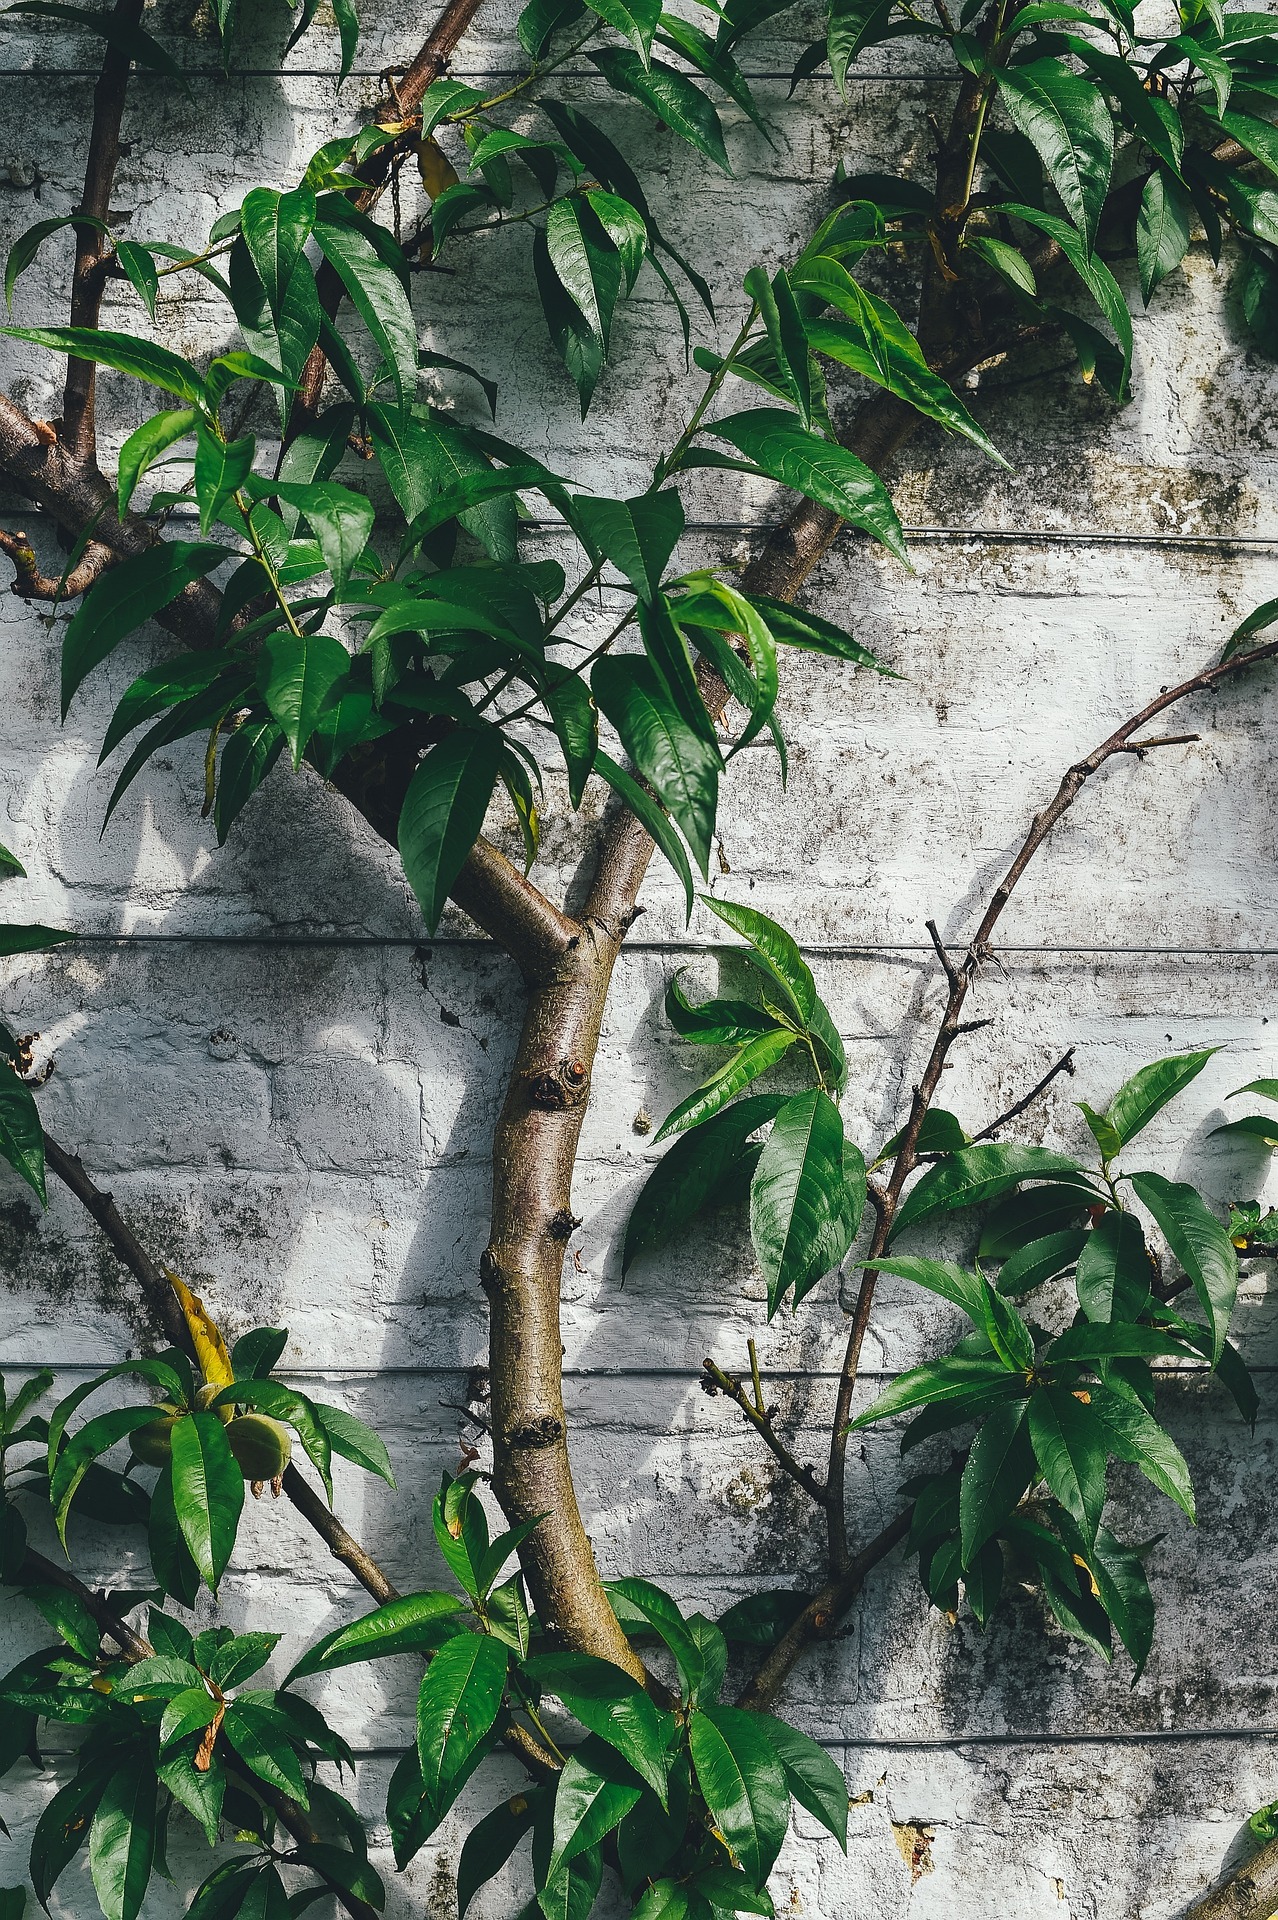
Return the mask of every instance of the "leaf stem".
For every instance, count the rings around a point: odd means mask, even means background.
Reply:
[[[679,466],[708,409],[745,345],[758,317],[758,303],[752,302],[746,318],[728,353],[710,377],[703,394],[684,430],[669,453],[659,460],[654,471],[653,489],[659,487]]]

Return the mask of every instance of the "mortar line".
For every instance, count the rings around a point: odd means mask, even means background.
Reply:
[[[88,931],[76,933],[74,941],[36,955],[14,954],[2,958],[71,958],[77,948],[96,946],[224,945],[230,947],[330,948],[340,950],[425,949],[429,958],[435,950],[484,951],[505,958],[495,942],[481,936],[377,935],[180,932],[124,932]],[[997,954],[1094,956],[1185,957],[1232,959],[1278,957],[1278,947],[1260,947],[1051,944],[997,942]],[[934,953],[932,943],[896,942],[819,943],[798,941],[801,953],[817,958],[852,958],[860,955]],[[714,956],[739,955],[744,949],[729,941],[672,938],[668,940],[627,940],[623,955],[684,954]],[[967,951],[964,941],[950,939],[946,951],[960,956]]]

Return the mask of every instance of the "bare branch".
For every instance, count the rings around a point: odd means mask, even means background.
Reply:
[[[1278,1905],[1278,1841],[1271,1841],[1252,1856],[1240,1870],[1188,1910],[1184,1920],[1268,1920]]]
[[[1161,712],[1191,695],[1209,690],[1243,668],[1278,655],[1278,641],[1223,661],[1164,691],[1119,727],[1089,755],[1068,768],[1051,803],[1038,815],[993,895],[951,987],[926,1068],[914,1093],[909,1121],[888,1182],[869,1252],[872,1261],[884,1252],[908,1176],[918,1163],[917,1143],[923,1120],[935,1095],[953,1041],[962,1028],[961,1009],[982,962],[990,955],[993,932],[1014,890],[1041,846],[1093,776],[1108,760],[1125,751],[1133,738]],[[835,1409],[828,1476],[831,1574],[837,1580],[851,1564],[847,1540],[844,1495],[847,1430],[863,1344],[878,1276],[867,1266],[862,1276],[847,1343]]]
[[[783,1469],[823,1510],[827,1504],[826,1489],[818,1476],[794,1456],[776,1431],[773,1421],[773,1410],[763,1405],[761,1391],[757,1386],[753,1400],[740,1379],[727,1373],[708,1357],[703,1363],[703,1385],[707,1391],[719,1391],[734,1402],[773,1454]]]
[[[739,1696],[738,1706],[757,1711],[767,1710],[775,1701],[798,1658],[812,1640],[829,1635],[860,1592],[866,1577],[908,1534],[913,1511],[912,1503],[862,1549],[839,1579],[827,1582],[778,1642]]]
[[[0,549],[13,563],[15,574],[10,590],[20,598],[58,603],[84,593],[115,560],[110,549],[96,542],[90,541],[77,565],[63,576],[55,577],[42,573],[27,535],[0,529]]]
[[[1071,1046],[1023,1098],[1009,1108],[972,1137],[971,1145],[988,1139],[1027,1110],[1063,1072],[1073,1076],[1075,1047]]]
[[[120,152],[120,132],[128,85],[130,58],[127,48],[116,39],[108,40],[95,93],[83,195],[77,212],[86,217],[75,227],[77,243],[70,306],[70,325],[91,328],[98,327],[110,253],[107,237],[96,222],[107,222]],[[63,406],[62,437],[71,454],[86,461],[96,461],[95,404],[97,371],[93,362],[71,358],[68,363]],[[116,0],[111,19],[118,28],[133,30],[140,25],[145,0]]]

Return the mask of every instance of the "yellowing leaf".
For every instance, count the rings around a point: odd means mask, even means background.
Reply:
[[[432,138],[419,143],[417,150],[419,169],[424,189],[433,202],[448,187],[457,183],[459,177],[456,171],[436,141]]]
[[[224,1387],[234,1383],[234,1373],[223,1337],[199,1297],[192,1292],[178,1275],[166,1268],[165,1272],[182,1307],[198,1361],[207,1384],[211,1386]]]

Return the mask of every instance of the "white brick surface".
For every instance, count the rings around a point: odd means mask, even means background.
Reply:
[[[228,1329],[286,1324],[297,1383],[375,1424],[392,1450],[399,1494],[338,1463],[338,1512],[405,1587],[441,1579],[428,1508],[441,1468],[457,1466],[458,1401],[487,1338],[476,1266],[485,1237],[490,1132],[514,1045],[517,977],[455,914],[429,943],[394,855],[313,778],[278,772],[222,852],[198,814],[196,748],[185,742],[147,770],[98,842],[114,769],[95,765],[112,704],[158,644],[154,633],[118,651],[57,723],[58,627],[6,595],[0,610],[0,834],[31,870],[2,896],[7,912],[79,927],[84,945],[0,967],[0,1010],[55,1061],[41,1107],[159,1253],[194,1280]],[[923,437],[909,450],[896,492],[917,539],[915,575],[846,538],[812,578],[808,603],[851,627],[903,680],[790,658],[781,702],[792,747],[789,792],[762,747],[735,760],[723,811],[721,891],[779,914],[805,940],[853,1062],[847,1123],[866,1147],[899,1125],[940,993],[922,922],[961,939],[1058,773],[1144,699],[1209,660],[1240,615],[1273,593],[1275,373],[1238,339],[1220,280],[1198,259],[1137,322],[1136,400],[1122,412],[1068,381],[979,393],[982,417],[1015,466],[1003,475],[968,448]],[[1167,1381],[1168,1416],[1201,1490],[1197,1531],[1133,1475],[1117,1485],[1122,1524],[1133,1539],[1163,1533],[1149,1561],[1160,1610],[1154,1654],[1136,1689],[1048,1627],[1025,1596],[983,1635],[927,1609],[910,1565],[879,1568],[845,1637],[798,1669],[788,1707],[844,1759],[856,1804],[848,1862],[801,1816],[774,1880],[778,1912],[827,1920],[1169,1920],[1220,1871],[1250,1810],[1278,1793],[1278,1679],[1267,1621],[1277,1564],[1274,1313],[1261,1269],[1243,1287],[1237,1338],[1257,1369],[1263,1409],[1253,1437],[1220,1390],[1192,1378]],[[660,1021],[661,992],[677,965],[706,989],[734,972],[704,911],[685,930],[678,887],[658,865],[608,1009],[573,1200],[583,1219],[563,1280],[566,1387],[581,1504],[606,1573],[639,1572],[714,1613],[754,1585],[802,1586],[819,1563],[811,1521],[729,1408],[696,1388],[703,1355],[737,1367],[752,1333],[798,1451],[818,1460],[845,1328],[831,1281],[769,1327],[740,1223],[720,1217],[620,1284],[618,1233],[654,1149],[634,1120],[662,1117],[703,1067]],[[1102,1100],[1141,1061],[1194,1045],[1223,1049],[1188,1094],[1149,1128],[1147,1163],[1227,1199],[1278,1192],[1261,1157],[1208,1140],[1230,1089],[1276,1069],[1272,955],[1275,948],[1272,671],[1185,712],[1200,742],[1106,770],[1041,857],[1003,923],[1009,949],[981,980],[970,1011],[992,1023],[957,1048],[943,1100],[976,1128],[1074,1043],[1078,1065],[1026,1122],[1048,1144],[1083,1145],[1074,1099]],[[820,81],[787,98],[787,75],[813,24],[799,8],[748,51],[779,150],[726,112],[736,180],[710,175],[634,110],[607,100],[615,138],[638,153],[661,221],[708,276],[729,338],[745,267],[784,259],[825,204],[829,173],[923,153],[942,90],[918,48],[888,47],[843,103]],[[358,71],[334,105],[332,37],[319,24],[286,63],[264,32],[228,83],[167,0],[155,15],[195,72],[193,106],[165,82],[139,75],[117,195],[134,238],[191,236],[258,181],[281,180],[376,93],[376,71],[415,42],[404,9],[369,4]],[[618,494],[641,486],[700,383],[684,369],[672,313],[649,275],[618,317],[615,360],[584,428],[527,292],[526,236],[516,229],[415,283],[423,335],[501,379],[498,425],[580,483]],[[0,1361],[10,1369],[56,1361],[65,1387],[144,1336],[110,1252],[61,1190],[42,1221],[17,1181],[0,1174]],[[66,28],[7,23],[0,51],[0,226],[11,236],[77,198],[96,49]],[[280,1664],[366,1602],[287,1506],[252,1507],[223,1599],[232,1623],[287,1628]],[[356,1794],[388,1866],[382,1811],[393,1754],[410,1736],[415,1669],[407,1659],[310,1684],[361,1755]],[[737,475],[689,480],[689,564],[728,560],[785,501]],[[942,1304],[885,1279],[867,1346],[865,1394],[951,1337]],[[487,1768],[454,1821],[392,1887],[390,1914],[448,1916],[460,1832],[517,1779]],[[863,1538],[893,1513],[901,1471],[895,1434],[874,1431],[849,1460],[854,1531]],[[56,1752],[44,1777],[23,1766],[0,1789],[13,1837],[0,1880],[14,1880],[37,1810],[66,1772]],[[198,354],[226,343],[226,319],[200,290],[165,308],[165,342]],[[19,284],[15,317],[33,325],[61,313],[68,251],[56,240]],[[469,76],[513,67],[510,5],[487,7],[457,66]],[[598,821],[594,795],[581,824],[548,818],[540,878],[560,893]],[[144,1565],[118,1535],[74,1527],[77,1566],[115,1580]],[[13,392],[37,413],[56,410],[52,360],[3,348]],[[103,378],[107,447],[140,418],[137,390]],[[526,1863],[489,1888],[472,1911],[489,1920],[515,1911]],[[6,1657],[40,1644],[42,1624],[15,1604],[0,1629]],[[86,1877],[67,1873],[55,1909],[78,1920],[96,1911]],[[56,114],[31,111],[46,71],[71,68]],[[586,107],[605,98],[596,78],[573,73],[563,91]],[[552,524],[529,528],[530,556],[563,551]],[[205,1865],[174,1830],[178,1884]],[[156,1882],[146,1920],[180,1912],[176,1894]],[[118,293],[107,320],[137,327],[137,303]],[[468,414],[475,393],[444,375],[439,389]],[[608,591],[581,628],[603,630]]]

